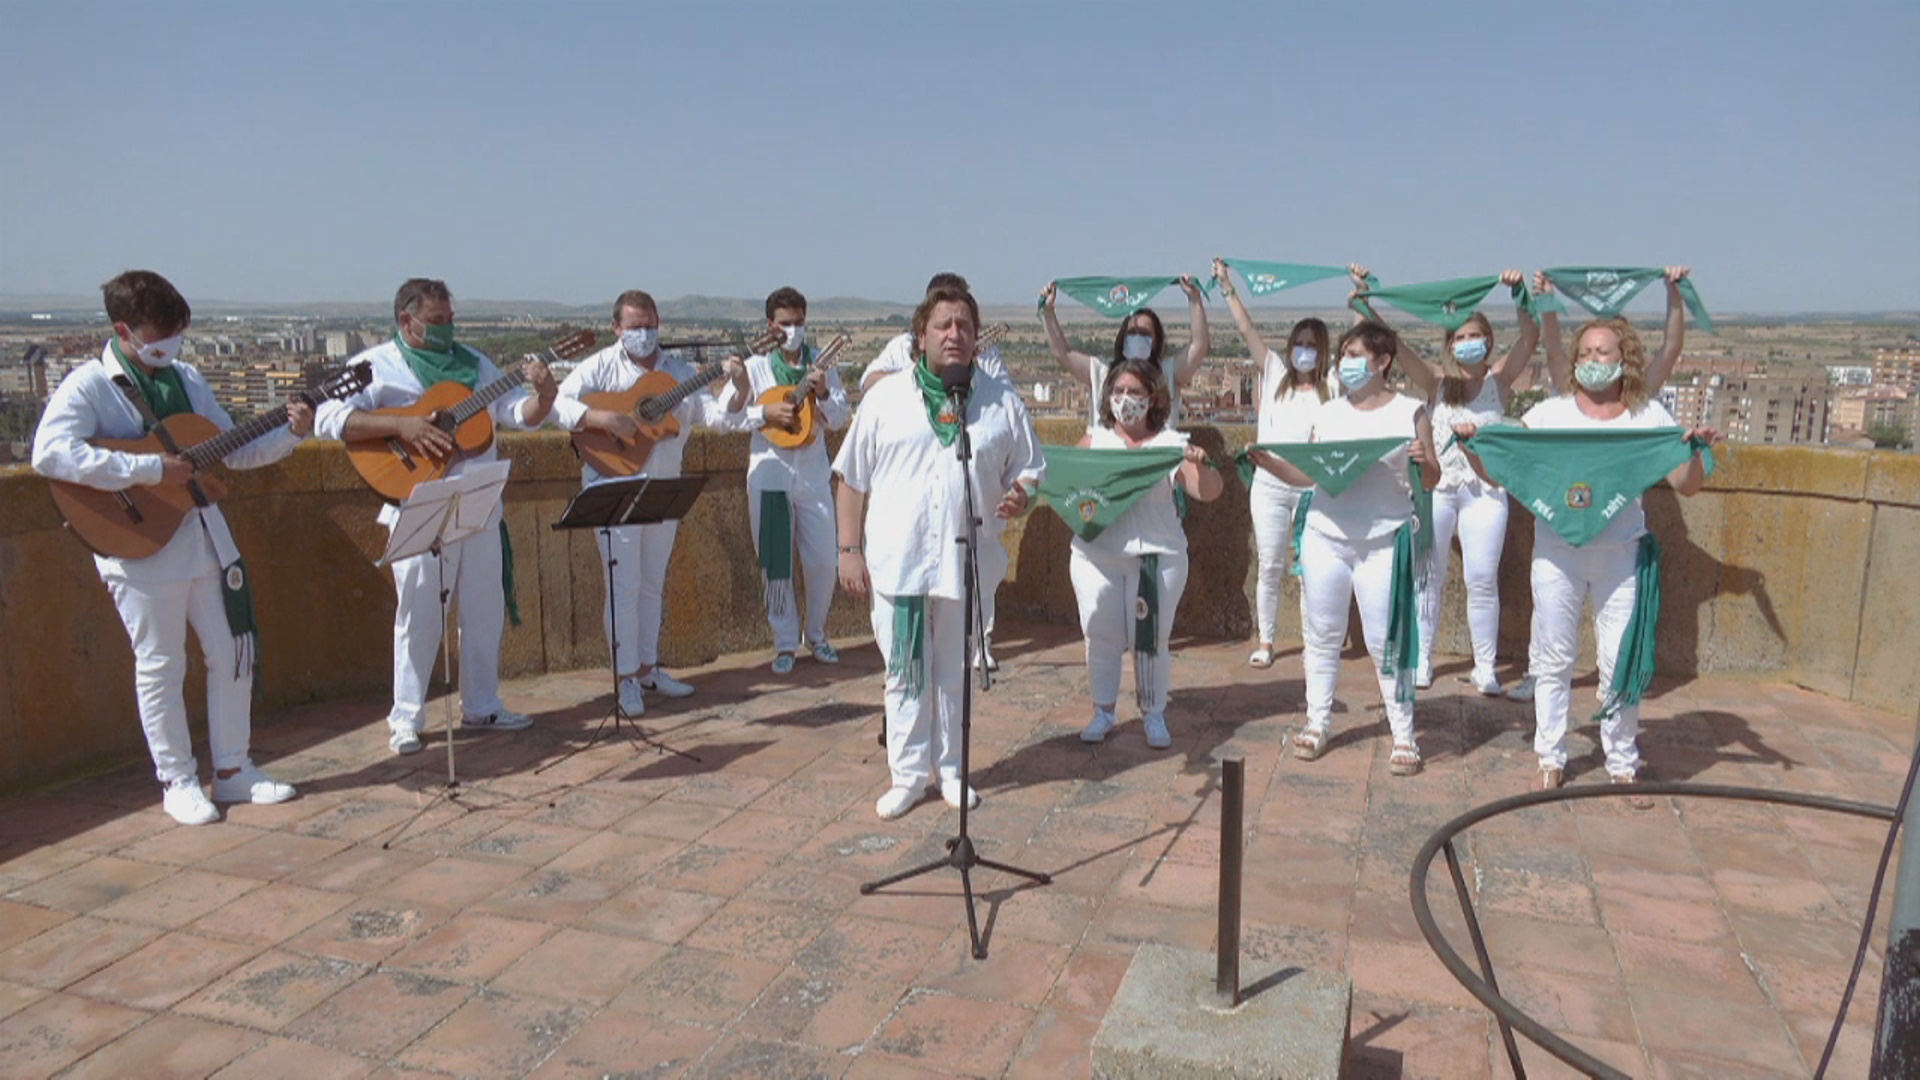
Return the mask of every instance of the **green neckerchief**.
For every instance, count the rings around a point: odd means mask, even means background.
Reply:
[[[1134,635],[1133,646],[1137,704],[1144,710],[1151,706],[1154,696],[1154,676],[1157,670],[1160,603],[1159,588],[1159,555],[1150,553],[1141,555],[1134,612]]]
[[[1648,285],[1664,279],[1666,273],[1660,268],[1575,267],[1557,267],[1544,270],[1545,274],[1558,290],[1590,312],[1601,317],[1614,317]],[[1710,318],[1691,279],[1683,278],[1676,285],[1688,310],[1703,333],[1714,333]],[[1558,311],[1565,309],[1556,303],[1550,309]]]
[[[1500,281],[1498,275],[1455,279],[1382,288],[1370,287],[1358,297],[1363,302],[1383,300],[1419,319],[1454,330],[1464,325],[1479,305]],[[1511,287],[1511,293],[1522,309],[1531,314],[1536,306],[1532,296],[1524,282]]]
[[[765,490],[761,492],[759,525],[757,543],[764,590],[770,613],[777,615],[786,613],[794,595],[793,572],[793,525],[791,504],[788,494],[782,491]]]
[[[1179,282],[1180,278],[1175,276],[1116,277],[1080,277],[1056,279],[1056,288],[1109,318],[1123,318],[1146,306],[1164,289]],[[1211,291],[1214,286],[1210,279],[1195,279],[1203,294]],[[1045,301],[1044,296],[1037,305],[1044,311]]]
[[[925,595],[899,595],[891,598],[893,606],[892,638],[886,675],[889,680],[896,680],[900,692],[909,699],[920,699],[925,689],[924,639],[927,599]]]
[[[442,353],[414,348],[400,334],[396,333],[394,341],[424,389],[445,382],[456,382],[470,389],[476,388],[479,374],[479,353],[457,342],[452,350]]]
[[[1335,277],[1344,277],[1349,273],[1345,267],[1339,267],[1239,259],[1222,259],[1225,265],[1240,272],[1251,295],[1257,297]],[[1370,274],[1368,280],[1370,286],[1377,285],[1378,279]]]
[[[1183,459],[1184,451],[1176,447],[1100,448],[1044,447],[1045,470],[1037,493],[1081,539],[1094,540],[1141,497],[1166,480]]]
[[[1618,513],[1698,451],[1710,476],[1713,465],[1711,450],[1702,442],[1685,438],[1685,430],[1676,427],[1624,430],[1562,429],[1530,429],[1502,425],[1480,429],[1466,445],[1479,458],[1488,476],[1574,547],[1584,545],[1600,534]]]
[[[1409,440],[1404,437],[1301,443],[1261,443],[1249,448],[1265,450],[1289,462],[1302,471],[1329,495],[1337,497],[1362,476],[1367,469],[1389,453],[1405,445]],[[1250,484],[1254,467],[1246,450],[1235,458],[1244,483]]]
[[[809,373],[809,367],[816,352],[811,347],[802,346],[802,362],[798,365],[793,365],[786,362],[783,350],[777,347],[771,350],[767,355],[772,373],[779,385],[791,387],[803,381]]]
[[[517,604],[517,586],[513,550],[507,525],[503,515],[499,530],[502,553],[502,584],[506,610],[512,626],[518,627],[523,623]]]
[[[1661,547],[1650,531],[1641,537],[1636,556],[1636,593],[1631,615],[1616,653],[1613,676],[1600,709],[1592,718],[1597,721],[1610,716],[1624,706],[1639,704],[1651,683],[1656,667],[1656,631],[1660,607],[1660,577]]]
[[[933,431],[943,447],[952,445],[958,433],[961,421],[951,410],[945,387],[940,377],[931,371],[924,353],[915,365],[914,370],[918,385]]]
[[[1387,632],[1381,658],[1381,675],[1395,679],[1395,701],[1402,703],[1413,703],[1415,674],[1419,652],[1418,624],[1415,601],[1416,553],[1415,529],[1411,521],[1396,530],[1391,587],[1391,596]]]
[[[128,359],[116,338],[110,343],[114,356],[142,394],[157,419],[164,419],[172,415],[192,412],[193,408],[178,371],[170,365],[150,371],[144,366]]]

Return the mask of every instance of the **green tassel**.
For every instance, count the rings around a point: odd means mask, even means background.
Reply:
[[[925,685],[924,636],[926,599],[925,595],[902,595],[893,598],[893,633],[887,672],[888,679],[895,681],[904,696],[917,699],[923,695]]]

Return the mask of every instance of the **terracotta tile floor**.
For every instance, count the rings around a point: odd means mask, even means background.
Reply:
[[[871,810],[884,785],[877,651],[845,642],[845,663],[775,678],[756,654],[677,673],[700,689],[689,701],[651,701],[642,729],[687,758],[615,738],[580,752],[610,702],[602,672],[546,676],[508,685],[508,703],[539,717],[533,731],[460,738],[461,801],[410,819],[446,774],[440,732],[417,758],[387,754],[382,701],[335,702],[261,718],[256,757],[304,793],[284,807],[231,807],[219,825],[180,829],[165,818],[143,765],[0,805],[0,1073],[10,1075],[351,1076],[1080,1076],[1090,1072],[1089,1045],[1140,941],[1212,946],[1222,755],[1246,759],[1248,836],[1242,974],[1250,984],[1292,965],[1343,970],[1354,982],[1349,1076],[1508,1076],[1497,1028],[1421,939],[1406,895],[1410,860],[1437,825],[1472,806],[1525,790],[1533,775],[1531,707],[1474,696],[1450,663],[1418,707],[1426,772],[1396,779],[1367,664],[1349,657],[1328,755],[1304,764],[1285,752],[1303,694],[1297,649],[1266,672],[1247,668],[1243,644],[1189,643],[1177,651],[1171,751],[1147,749],[1131,704],[1107,744],[1086,748],[1075,737],[1087,713],[1078,635],[1058,627],[1009,627],[996,644],[1002,681],[977,701],[974,764],[985,802],[970,823],[983,856],[1054,874],[1049,888],[982,870],[975,879],[990,958],[970,958],[957,875],[947,870],[862,897],[860,883],[938,857],[957,816],[935,799],[888,823]],[[1459,847],[1503,986],[1535,1019],[1634,1075],[1808,1075],[1819,1056],[1857,938],[1882,827],[1837,815],[1703,799],[1662,799],[1649,812],[1598,799],[1525,810],[1475,826]],[[1828,792],[1890,804],[1915,724],[1775,683],[1715,679],[1660,685],[1645,710],[1643,750],[1664,779]],[[1877,928],[1833,1075],[1865,1074],[1885,928]],[[1575,732],[1572,784],[1603,782],[1591,724]],[[1440,926],[1470,955],[1442,865],[1430,894]],[[1556,1063],[1521,1039],[1530,1070],[1560,1076]]]

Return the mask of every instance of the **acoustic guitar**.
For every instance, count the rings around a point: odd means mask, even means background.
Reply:
[[[146,558],[165,548],[191,510],[213,504],[226,495],[225,485],[208,470],[232,452],[289,423],[284,404],[222,432],[211,419],[195,413],[181,413],[154,422],[148,434],[138,439],[94,439],[89,444],[101,449],[139,454],[178,454],[193,463],[197,474],[189,484],[141,485],[114,492],[59,480],[50,483],[53,500],[73,534],[92,550],[103,556],[126,559]],[[311,406],[322,401],[349,397],[371,384],[371,363],[363,362],[339,370],[295,397]],[[122,388],[147,417],[152,413],[130,384]]]
[[[976,358],[998,342],[1011,329],[1008,323],[996,323],[984,330],[978,337],[974,354]]]
[[[457,460],[485,451],[494,441],[494,426],[488,406],[525,382],[524,374],[517,368],[503,377],[476,390],[454,381],[435,384],[410,405],[370,411],[376,416],[424,417],[455,440],[455,451],[443,460],[419,454],[401,438],[389,436],[345,442],[350,460],[364,481],[386,500],[397,503],[406,500],[418,483],[442,479]],[[557,341],[541,352],[524,357],[549,363],[576,359],[592,350],[596,341],[593,330],[580,330]]]
[[[669,372],[655,370],[644,375],[626,391],[608,391],[583,394],[580,400],[591,408],[629,414],[637,420],[639,429],[632,443],[623,443],[605,432],[583,429],[572,433],[572,444],[580,459],[604,477],[626,477],[640,473],[656,444],[678,436],[682,426],[673,411],[679,404],[724,375],[723,362],[715,360],[684,381],[676,381]],[[746,344],[747,353],[758,354],[784,339],[783,332],[773,328]]]
[[[790,450],[808,446],[817,437],[820,426],[820,407],[804,378],[799,384],[773,387],[760,394],[756,402],[763,407],[784,404],[796,406],[792,427],[784,428],[770,425],[762,428],[760,433],[771,444],[780,449]],[[812,365],[812,370],[824,373],[831,370],[839,354],[853,341],[850,335],[841,332],[820,351]]]

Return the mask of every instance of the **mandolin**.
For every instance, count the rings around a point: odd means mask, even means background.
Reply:
[[[50,482],[51,494],[69,529],[88,547],[102,556],[126,559],[149,558],[168,544],[189,512],[197,507],[211,505],[226,495],[226,487],[208,470],[235,450],[289,423],[286,406],[282,405],[222,432],[212,420],[196,413],[179,413],[158,421],[146,435],[137,439],[90,439],[96,448],[139,454],[177,454],[192,462],[198,475],[188,484],[141,485],[114,492],[63,481]],[[294,396],[309,405],[349,397],[371,384],[371,364],[363,361],[329,375],[313,388]],[[136,399],[136,405],[146,412],[144,399]]]
[[[690,396],[725,375],[723,362],[715,360],[684,381],[676,381],[670,373],[657,370],[646,373],[630,389],[582,394],[581,401],[591,408],[634,415],[640,427],[632,443],[624,443],[605,432],[583,429],[572,433],[572,444],[580,459],[604,477],[634,476],[642,469],[656,444],[678,436],[682,427],[673,410]],[[767,330],[746,345],[747,352],[757,354],[785,339],[782,330]]]
[[[365,482],[386,500],[397,503],[405,500],[419,482],[443,479],[454,462],[490,448],[494,438],[494,426],[487,406],[524,383],[524,374],[518,369],[478,390],[450,380],[428,388],[414,404],[372,411],[372,415],[424,417],[455,439],[456,451],[441,461],[418,454],[406,441],[390,436],[345,442],[350,460]],[[523,359],[548,362],[573,360],[591,351],[596,343],[593,330],[581,330],[562,338],[538,354],[530,354]]]
[[[758,397],[757,403],[762,406],[789,404],[798,406],[791,428],[783,428],[769,425],[762,428],[760,434],[773,446],[786,450],[802,448],[812,443],[819,433],[821,416],[819,407],[804,378],[799,384],[770,388]],[[824,373],[831,370],[839,355],[853,341],[850,335],[841,332],[818,353],[811,370]]]

